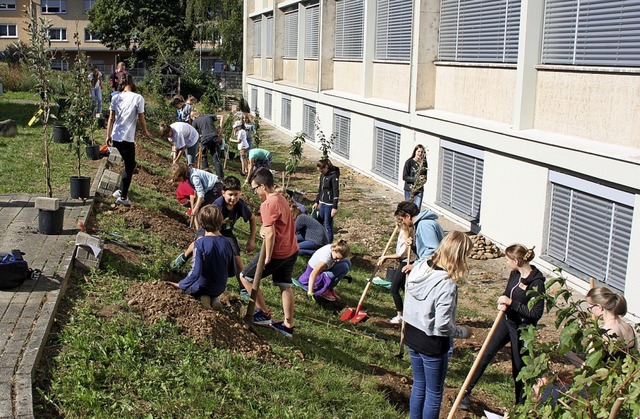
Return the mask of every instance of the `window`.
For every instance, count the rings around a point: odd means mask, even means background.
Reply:
[[[306,8],[305,43],[305,52],[304,59],[318,59],[319,55],[319,5]]]
[[[16,0],[0,0],[0,10],[16,10]]]
[[[400,140],[400,127],[377,121],[375,122],[374,159],[372,171],[391,181],[397,182],[398,178],[399,164]]]
[[[264,118],[271,120],[272,118],[272,92],[270,91],[265,91]]]
[[[41,13],[67,13],[66,4],[66,0],[41,0]]]
[[[49,33],[51,41],[66,41],[67,39],[67,32],[66,28],[50,28]]]
[[[479,221],[482,189],[483,171],[484,164],[482,151],[447,141],[443,141],[439,196],[441,204],[463,214],[472,220]]]
[[[51,66],[52,70],[67,71],[68,71],[68,62],[65,60],[58,59],[54,59],[53,61],[52,59]]]
[[[251,108],[255,114],[257,107],[258,92],[257,88],[251,88]]]
[[[303,131],[307,139],[313,142],[315,141],[315,133],[316,111],[316,104],[312,102],[305,101],[303,107]]]
[[[296,10],[285,13],[284,26],[285,24],[284,33],[284,58],[297,58],[298,38],[298,12],[299,11]]]
[[[640,66],[640,40],[638,32],[640,21],[640,0],[546,0],[545,7],[542,57],[542,63],[548,64],[611,66]]]
[[[624,292],[633,214],[634,195],[581,179],[552,171],[550,175],[551,189],[551,202],[548,217],[547,255],[552,258],[584,274]]]
[[[256,57],[261,57],[261,33],[262,31],[261,26],[262,20],[258,19],[253,22],[254,34],[254,52],[253,56]]]
[[[336,22],[335,45],[335,59],[361,60],[363,56],[364,16],[364,0],[336,0]]]
[[[517,62],[521,0],[442,0],[440,16],[439,47],[438,55],[440,60],[447,61],[471,62],[512,63]]]
[[[100,36],[97,34],[92,33],[86,28],[85,27],[84,34],[84,40],[87,42],[100,42],[101,40]]]
[[[274,34],[274,26],[273,16],[266,17],[266,38],[267,36],[266,43],[266,58],[273,58]]]
[[[333,151],[337,154],[348,159],[349,158],[350,138],[350,114],[335,108],[334,113],[333,130],[335,138],[334,140]]]
[[[17,36],[17,25],[13,24],[0,24],[0,38],[16,38]]]
[[[376,28],[375,53],[375,60],[409,61],[411,52],[411,41],[413,18],[413,2],[408,2],[401,0],[378,0],[377,5]]]
[[[290,96],[283,95],[282,99],[281,122],[282,127],[287,129],[291,129],[291,101]]]
[[[85,12],[91,8],[95,2],[95,0],[84,0],[84,10]]]

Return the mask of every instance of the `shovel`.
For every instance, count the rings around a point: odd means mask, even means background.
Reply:
[[[341,321],[349,321],[353,323],[357,323],[365,320],[368,316],[366,312],[360,312],[365,297],[371,285],[372,280],[379,268],[378,263],[376,263],[372,272],[368,280],[365,288],[362,294],[356,309],[351,308],[347,308],[340,318]],[[380,257],[381,258],[385,255],[389,248],[395,236],[398,231],[398,226],[397,224],[389,240]]]
[[[260,285],[265,264],[266,252],[266,244],[263,243],[261,248],[255,275],[254,278],[250,295],[250,299],[245,316],[244,317],[244,321],[248,323],[253,323],[253,316],[255,308],[257,295]]]

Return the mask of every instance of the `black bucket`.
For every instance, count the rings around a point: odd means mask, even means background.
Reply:
[[[91,160],[98,160],[102,157],[100,153],[100,146],[98,145],[90,145],[86,146],[86,153],[87,157]]]
[[[72,141],[72,137],[69,131],[66,126],[60,125],[54,125],[53,128],[53,139],[54,143],[69,143]]]
[[[60,207],[58,210],[54,211],[44,210],[40,209],[38,219],[38,229],[39,233],[49,235],[56,235],[61,234],[63,229],[64,215],[64,207]]]
[[[99,129],[103,129],[107,127],[107,123],[105,118],[103,117],[97,117],[97,125]]]
[[[91,178],[84,176],[76,177],[78,176],[70,176],[70,194],[71,198],[78,199],[86,199],[90,197]]]

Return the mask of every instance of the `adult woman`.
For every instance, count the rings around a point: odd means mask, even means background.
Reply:
[[[596,316],[601,324],[603,331],[606,331],[605,338],[608,342],[612,342],[616,341],[619,349],[632,349],[636,344],[636,335],[632,326],[625,322],[622,318],[627,313],[627,304],[624,297],[606,287],[595,287],[590,289],[586,296],[586,302],[589,304],[588,309],[594,316]],[[624,355],[624,350],[610,352],[611,357],[616,357]],[[610,345],[613,347],[617,345]]]
[[[172,178],[173,182],[178,183],[186,181],[193,187],[196,193],[196,199],[191,211],[191,215],[196,220],[196,227],[198,227],[197,220],[197,215],[200,208],[205,205],[210,204],[217,198],[222,195],[222,184],[216,175],[206,171],[197,169],[191,168],[182,162],[172,164]]]
[[[342,278],[346,276],[350,270],[351,264],[349,259],[350,251],[346,241],[340,240],[335,243],[326,245],[317,250],[309,260],[306,270],[298,279],[301,284],[307,288],[308,295],[315,295],[333,301],[340,298],[337,294],[334,289]]]
[[[545,279],[543,275],[530,261],[534,259],[535,255],[533,248],[529,249],[520,244],[513,244],[505,249],[506,263],[511,272],[508,281],[504,294],[498,298],[498,309],[506,313],[498,325],[471,380],[465,395],[459,407],[466,410],[470,407],[470,394],[485,370],[500,349],[511,343],[512,372],[515,388],[515,397],[516,403],[524,402],[523,382],[516,378],[524,365],[522,356],[523,342],[520,336],[520,330],[522,326],[533,325],[535,326],[544,313],[544,301],[540,299],[530,308],[529,303],[534,297],[545,293]]]
[[[143,97],[135,92],[135,86],[132,76],[123,72],[118,88],[121,93],[113,97],[110,106],[110,113],[107,126],[106,145],[115,147],[121,155],[124,163],[124,168],[121,174],[121,188],[113,193],[117,204],[128,206],[132,204],[128,196],[129,188],[136,165],[135,154],[135,134],[137,123],[141,125],[145,136],[152,137],[147,127],[144,112],[145,101]]]
[[[337,215],[339,196],[339,180],[340,172],[339,168],[335,167],[329,159],[322,159],[316,164],[317,168],[320,173],[320,180],[317,194],[313,208],[318,210],[318,219],[323,225],[327,232],[329,242],[333,241],[334,234],[333,229],[333,218]]]
[[[470,335],[467,327],[455,325],[457,302],[457,281],[467,274],[467,257],[472,247],[471,240],[461,231],[451,231],[443,240],[430,261],[416,265],[407,279],[404,313],[405,329],[405,343],[409,348],[414,382],[412,388],[410,399],[410,418],[438,419],[448,364],[448,355],[451,337],[466,338]]]
[[[411,261],[407,257],[407,246],[406,239],[411,237],[414,228],[403,223],[399,223],[400,227],[400,232],[397,241],[395,254],[382,256],[378,261],[379,266],[388,260],[400,260],[400,266],[396,269],[390,284],[390,293],[393,299],[395,307],[396,307],[397,315],[390,320],[390,323],[395,324],[399,324],[402,322],[403,310],[403,300],[399,290],[404,289],[406,277],[406,273],[401,269]]]
[[[405,163],[403,171],[404,189],[404,193],[405,201],[409,201],[413,192],[413,201],[420,210],[423,198],[424,190],[423,186],[426,181],[428,167],[426,159],[426,154],[424,146],[417,144],[414,149],[411,157]]]
[[[196,129],[187,123],[183,122],[176,122],[171,124],[160,123],[159,129],[161,137],[165,137],[172,145],[174,149],[173,156],[173,163],[177,163],[185,153],[187,157],[187,164],[191,165],[195,165],[197,160],[197,155],[200,143],[199,140],[199,134]]]

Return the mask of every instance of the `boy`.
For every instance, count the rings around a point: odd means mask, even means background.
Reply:
[[[199,299],[205,308],[219,310],[223,308],[217,298],[226,290],[228,276],[237,275],[232,246],[228,239],[222,236],[220,231],[223,221],[221,209],[212,205],[203,207],[198,216],[200,225],[206,230],[204,236],[194,242],[194,260],[192,269],[187,276],[177,284],[172,284],[194,298]]]
[[[273,175],[269,169],[261,168],[256,173],[252,180],[251,184],[254,193],[258,194],[263,201],[260,207],[262,225],[260,233],[265,247],[265,264],[262,278],[272,276],[273,283],[280,288],[281,292],[284,318],[281,322],[272,323],[270,313],[267,309],[265,300],[261,290],[257,292],[256,303],[257,309],[253,315],[254,323],[260,325],[271,326],[287,337],[292,337],[294,330],[293,316],[294,312],[294,297],[292,288],[292,273],[297,258],[298,246],[295,234],[295,227],[289,204],[283,196],[275,191]],[[260,254],[256,254],[252,261],[246,266],[240,276],[244,286],[250,293]]]

